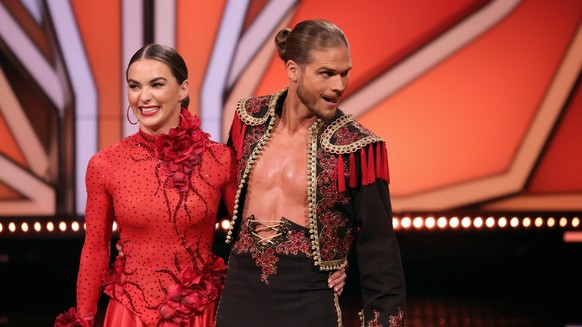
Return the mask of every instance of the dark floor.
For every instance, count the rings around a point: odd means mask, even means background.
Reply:
[[[454,233],[434,232],[402,231],[398,233],[408,289],[407,327],[506,326],[582,326],[582,244],[563,244],[561,232],[535,231],[511,232],[476,232],[458,231]],[[63,239],[0,239],[0,327],[8,326],[23,327],[52,326],[55,316],[74,305],[76,272],[82,240],[77,238]],[[357,258],[350,257],[351,267],[348,273],[349,282],[341,299],[345,327],[358,326],[357,311],[359,307],[357,277]],[[104,295],[100,306],[105,307],[106,299]]]

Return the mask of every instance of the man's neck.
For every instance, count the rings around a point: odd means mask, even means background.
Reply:
[[[317,119],[317,117],[300,101],[295,92],[290,91],[287,95],[282,106],[281,115],[278,124],[278,131],[285,131],[290,134],[302,133],[306,133]]]

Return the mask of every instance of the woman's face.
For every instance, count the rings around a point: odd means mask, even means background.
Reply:
[[[139,121],[141,130],[150,134],[155,135],[168,132],[170,128],[178,127],[180,114],[181,102],[188,94],[188,81],[186,80],[181,84],[178,83],[177,79],[173,76],[169,66],[160,61],[152,59],[140,59],[130,65],[127,72],[128,92],[128,100],[133,112]]]

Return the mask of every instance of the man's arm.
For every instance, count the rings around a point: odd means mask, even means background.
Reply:
[[[392,215],[388,185],[384,180],[377,179],[374,183],[359,188],[353,191],[353,203],[357,222],[360,228],[360,232],[356,243],[356,247],[363,305],[363,313],[362,317],[365,326],[404,326],[406,291],[399,247],[392,225]]]

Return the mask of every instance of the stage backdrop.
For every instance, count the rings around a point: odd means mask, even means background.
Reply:
[[[191,111],[201,117],[204,127],[216,141],[224,141],[238,98],[266,94],[282,89],[287,84],[281,61],[276,56],[272,38],[280,28],[291,27],[303,19],[322,18],[333,21],[345,31],[351,45],[353,65],[348,91],[341,107],[388,142],[393,207],[396,212],[435,212],[468,208],[485,211],[582,212],[582,94],[580,75],[582,60],[582,0],[462,0],[440,1],[412,0],[320,0],[316,1],[216,0],[211,1],[165,0],[20,0],[0,0],[0,216],[83,216],[85,198],[84,173],[89,157],[137,130],[125,121],[126,99],[125,67],[131,55],[144,44],[155,42],[174,46],[185,58],[190,70]]]

